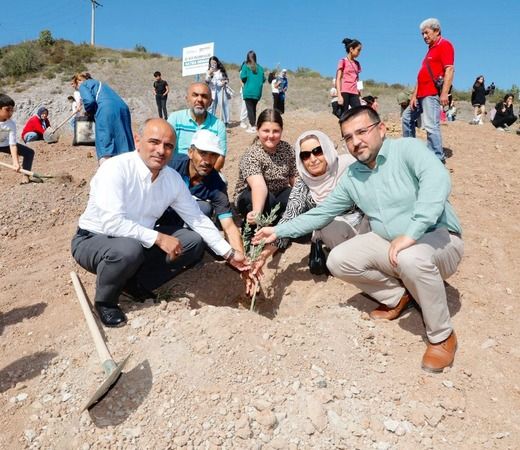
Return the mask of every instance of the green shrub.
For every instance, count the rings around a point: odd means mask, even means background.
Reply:
[[[136,44],[134,48],[134,51],[140,53],[147,53],[147,49],[142,45],[140,44]]]
[[[298,77],[309,77],[318,78],[322,76],[317,72],[312,70],[312,69],[304,67],[298,67],[295,72],[295,76]]]
[[[42,59],[40,53],[30,41],[11,48],[3,56],[1,61],[0,72],[3,76],[12,76],[17,77],[29,73],[38,71],[42,65]]]
[[[68,47],[65,53],[64,58],[60,64],[60,69],[65,70],[81,71],[85,70],[85,64],[90,63],[96,54],[96,50],[92,47],[86,44],[82,44],[77,46],[71,45],[73,46]]]
[[[50,30],[42,30],[39,35],[39,37],[38,42],[40,46],[45,47],[49,47],[54,45],[56,41],[55,41]]]
[[[56,74],[52,68],[49,68],[51,69],[47,69],[43,74],[43,77],[47,79],[52,79],[56,77]]]

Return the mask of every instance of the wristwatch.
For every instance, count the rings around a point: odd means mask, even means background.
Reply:
[[[228,253],[224,255],[224,257],[226,261],[230,261],[235,255],[235,251],[232,247],[230,250],[231,251],[226,252]]]

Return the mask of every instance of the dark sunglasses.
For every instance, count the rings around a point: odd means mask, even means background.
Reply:
[[[316,147],[310,151],[302,152],[300,152],[299,156],[302,161],[304,161],[308,160],[311,156],[311,154],[315,156],[315,157],[323,155],[323,150],[321,146],[317,146],[319,147]]]

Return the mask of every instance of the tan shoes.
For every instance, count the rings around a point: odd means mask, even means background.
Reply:
[[[408,304],[412,299],[408,291],[405,291],[398,304],[394,308],[390,308],[384,305],[380,305],[380,306],[372,311],[369,315],[371,319],[376,320],[393,320],[398,318],[405,309]]]
[[[432,372],[442,372],[445,367],[450,367],[453,363],[457,347],[457,340],[454,330],[447,339],[439,343],[435,344],[428,343],[428,347],[423,356],[422,363],[422,367],[425,371]]]

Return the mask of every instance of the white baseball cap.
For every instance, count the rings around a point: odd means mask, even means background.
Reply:
[[[206,129],[202,129],[195,132],[191,142],[191,146],[193,146],[199,150],[204,151],[212,152],[222,156],[225,156],[224,151],[220,148],[218,136]]]

